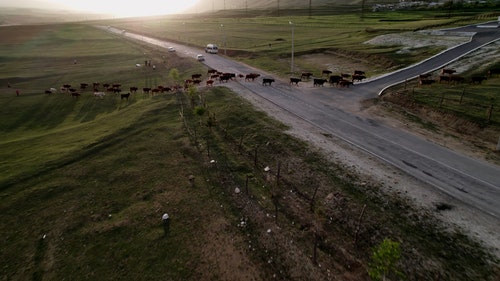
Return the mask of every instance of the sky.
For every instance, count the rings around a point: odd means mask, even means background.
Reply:
[[[0,6],[31,8],[39,8],[65,10],[72,10],[82,12],[89,12],[105,14],[111,14],[117,17],[144,16],[148,16],[170,14],[181,13],[194,6],[199,0],[0,0]]]

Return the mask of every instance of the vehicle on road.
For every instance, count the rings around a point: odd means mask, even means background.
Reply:
[[[215,44],[207,44],[206,49],[205,47],[205,52],[208,53],[213,54],[217,54],[218,52],[218,46]]]
[[[175,52],[176,51],[174,47],[168,47],[168,51],[171,52]]]
[[[202,54],[198,54],[197,56],[197,60],[200,61],[204,61],[205,59],[203,55]]]

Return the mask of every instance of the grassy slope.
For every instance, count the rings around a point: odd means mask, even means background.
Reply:
[[[193,136],[187,135],[179,116],[179,100],[174,94],[152,97],[136,94],[128,102],[110,94],[100,101],[87,92],[77,100],[63,94],[45,96],[42,89],[60,84],[98,81],[121,82],[123,86],[168,83],[167,70],[177,67],[185,77],[202,70],[193,62],[184,62],[147,48],[131,44],[85,26],[61,25],[26,29],[23,38],[1,46],[9,70],[0,75],[2,86],[9,80],[13,88],[1,87],[0,127],[2,135],[0,194],[2,266],[0,275],[9,279],[58,280],[66,278],[87,280],[91,278],[139,280],[163,279],[178,280],[222,279],[242,272],[250,274],[252,267],[266,281],[274,274],[283,279],[327,277],[327,271],[313,265],[309,257],[313,231],[310,222],[315,219],[322,227],[319,260],[334,275],[343,280],[366,280],[366,264],[371,247],[384,237],[390,236],[402,241],[404,250],[403,269],[412,279],[421,280],[441,273],[458,281],[466,264],[468,277],[484,279],[493,273],[478,245],[457,234],[450,235],[432,226],[422,215],[401,212],[405,202],[380,206],[374,186],[368,186],[335,165],[326,165],[303,144],[282,133],[287,128],[250,109],[247,103],[222,90],[207,94],[208,115],[217,117],[217,125],[212,131],[199,126],[182,95],[191,132],[197,131],[199,144],[195,149]],[[295,191],[279,196],[281,230],[272,236],[262,235],[272,223],[264,214],[273,212],[272,187],[275,180],[252,169],[254,148],[258,146],[259,168],[282,160],[284,184]],[[317,203],[317,213],[311,213],[308,198],[321,183],[319,198],[326,198],[329,193],[334,193],[338,202],[334,204]],[[355,220],[365,202],[368,207],[357,248],[351,244]],[[227,196],[234,186],[245,186],[245,175],[255,175],[250,182],[250,198]],[[164,211],[172,215],[172,230],[168,239],[164,239],[160,219]],[[134,65],[143,61],[145,51],[160,67],[156,72]],[[251,260],[242,266],[237,263],[229,275],[224,275],[224,267],[244,259]],[[247,217],[249,227],[243,231],[233,226],[240,223],[240,217]],[[211,158],[218,159],[217,169],[206,165]],[[195,175],[195,188],[188,181],[189,175]],[[22,90],[21,97],[15,97],[14,88]],[[248,245],[249,239],[256,252],[248,251]],[[28,59],[33,49],[41,52]],[[118,52],[119,58],[107,58]],[[290,247],[290,238],[296,246]]]

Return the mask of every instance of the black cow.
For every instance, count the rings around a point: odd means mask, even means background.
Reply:
[[[470,84],[480,84],[483,82],[481,81],[487,80],[487,77],[485,76],[473,76],[472,75]]]
[[[322,88],[323,84],[328,80],[324,79],[321,79],[315,78],[313,81],[313,85],[314,87],[319,86],[317,87],[321,86]]]
[[[352,80],[353,82],[356,81],[361,81],[367,77],[361,74],[355,74],[352,76]]]
[[[323,70],[322,73],[322,77],[324,75],[328,76],[328,75],[332,74],[332,71],[328,70]]]
[[[342,79],[342,80],[339,81],[339,85],[342,87],[347,87],[348,89],[350,85],[353,85],[353,82],[351,81]]]
[[[228,82],[231,78],[232,76],[229,74],[225,73],[219,76],[219,80],[221,83],[224,82]]]
[[[365,72],[360,70],[355,70],[354,73],[354,75],[365,75]]]
[[[290,78],[290,84],[294,84],[298,86],[298,83],[302,80],[299,78],[292,78],[294,77]]]
[[[130,93],[126,93],[128,94],[121,94],[121,99],[125,99],[128,100],[128,99],[130,95]]]
[[[339,83],[342,79],[342,77],[338,75],[333,75],[329,77],[329,81],[330,85],[334,86],[332,85],[334,84],[338,85]]]
[[[488,71],[488,75],[490,78],[494,76],[492,75],[499,74],[500,74],[500,68],[493,68]]]
[[[271,78],[263,78],[263,85],[267,85],[271,86],[271,83],[275,82],[275,80]]]

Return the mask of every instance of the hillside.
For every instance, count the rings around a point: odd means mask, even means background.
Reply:
[[[200,0],[198,5],[194,8],[198,11],[213,11],[235,9],[254,9],[258,10],[271,9],[292,9],[299,9],[308,8],[310,3],[311,3],[312,8],[348,6],[360,6],[362,1],[360,0],[340,0],[336,1],[318,0],[311,0],[311,2],[304,0],[276,0],[272,1],[268,0],[243,1],[239,0]],[[369,5],[376,3],[394,3],[399,1],[391,0],[378,1],[372,0],[367,0],[364,4]]]

